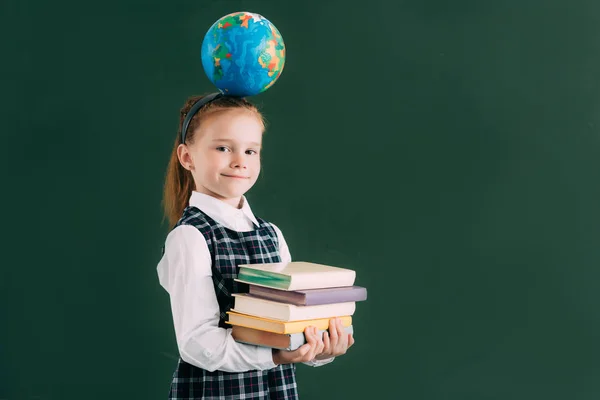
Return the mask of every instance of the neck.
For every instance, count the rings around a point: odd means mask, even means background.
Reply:
[[[241,197],[237,198],[229,199],[220,199],[223,201],[229,204],[238,209],[241,209],[243,205],[243,201]]]
[[[237,209],[241,209],[243,206],[243,198],[242,196],[233,198],[227,198],[219,195],[207,189],[203,188],[202,189],[204,190],[200,190],[199,191],[197,187],[196,191],[210,196],[215,198],[228,204]]]

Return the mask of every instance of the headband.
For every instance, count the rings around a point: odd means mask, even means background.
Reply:
[[[188,127],[191,121],[194,116],[202,107],[216,99],[223,97],[225,95],[221,92],[216,92],[218,93],[213,93],[205,96],[198,100],[191,108],[187,114],[182,125],[181,138],[182,143],[185,143],[186,136]]]

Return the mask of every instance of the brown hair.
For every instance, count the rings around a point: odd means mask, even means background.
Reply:
[[[204,96],[192,96],[186,100],[184,106],[180,109],[180,113],[178,133],[174,143],[167,169],[163,191],[163,200],[164,216],[169,222],[171,226],[174,226],[180,218],[185,208],[187,207],[189,199],[194,189],[194,181],[191,172],[183,167],[179,161],[177,150],[181,143],[181,132],[183,123],[187,114],[193,105]],[[208,116],[231,109],[244,109],[255,113],[264,127],[265,123],[264,117],[260,112],[257,107],[243,98],[229,97],[225,96],[214,100],[201,108],[194,116],[189,124],[186,135],[185,144],[189,145],[194,143],[194,138],[202,123],[206,120]]]

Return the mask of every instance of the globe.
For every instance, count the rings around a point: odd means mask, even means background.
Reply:
[[[285,46],[281,35],[275,26],[261,15],[248,12],[236,12],[225,16],[217,20],[207,32],[202,43],[201,54],[203,68],[210,81],[225,94],[233,96],[251,96],[263,92],[273,85],[281,75],[285,61]]]

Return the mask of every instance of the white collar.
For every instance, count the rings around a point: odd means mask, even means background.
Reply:
[[[258,227],[259,223],[253,213],[245,196],[242,196],[242,208],[239,209],[234,207],[229,204],[209,195],[195,191],[193,191],[189,201],[189,205],[199,208],[201,210],[214,220],[219,223],[226,226],[235,226],[235,221],[244,215],[247,218]]]

